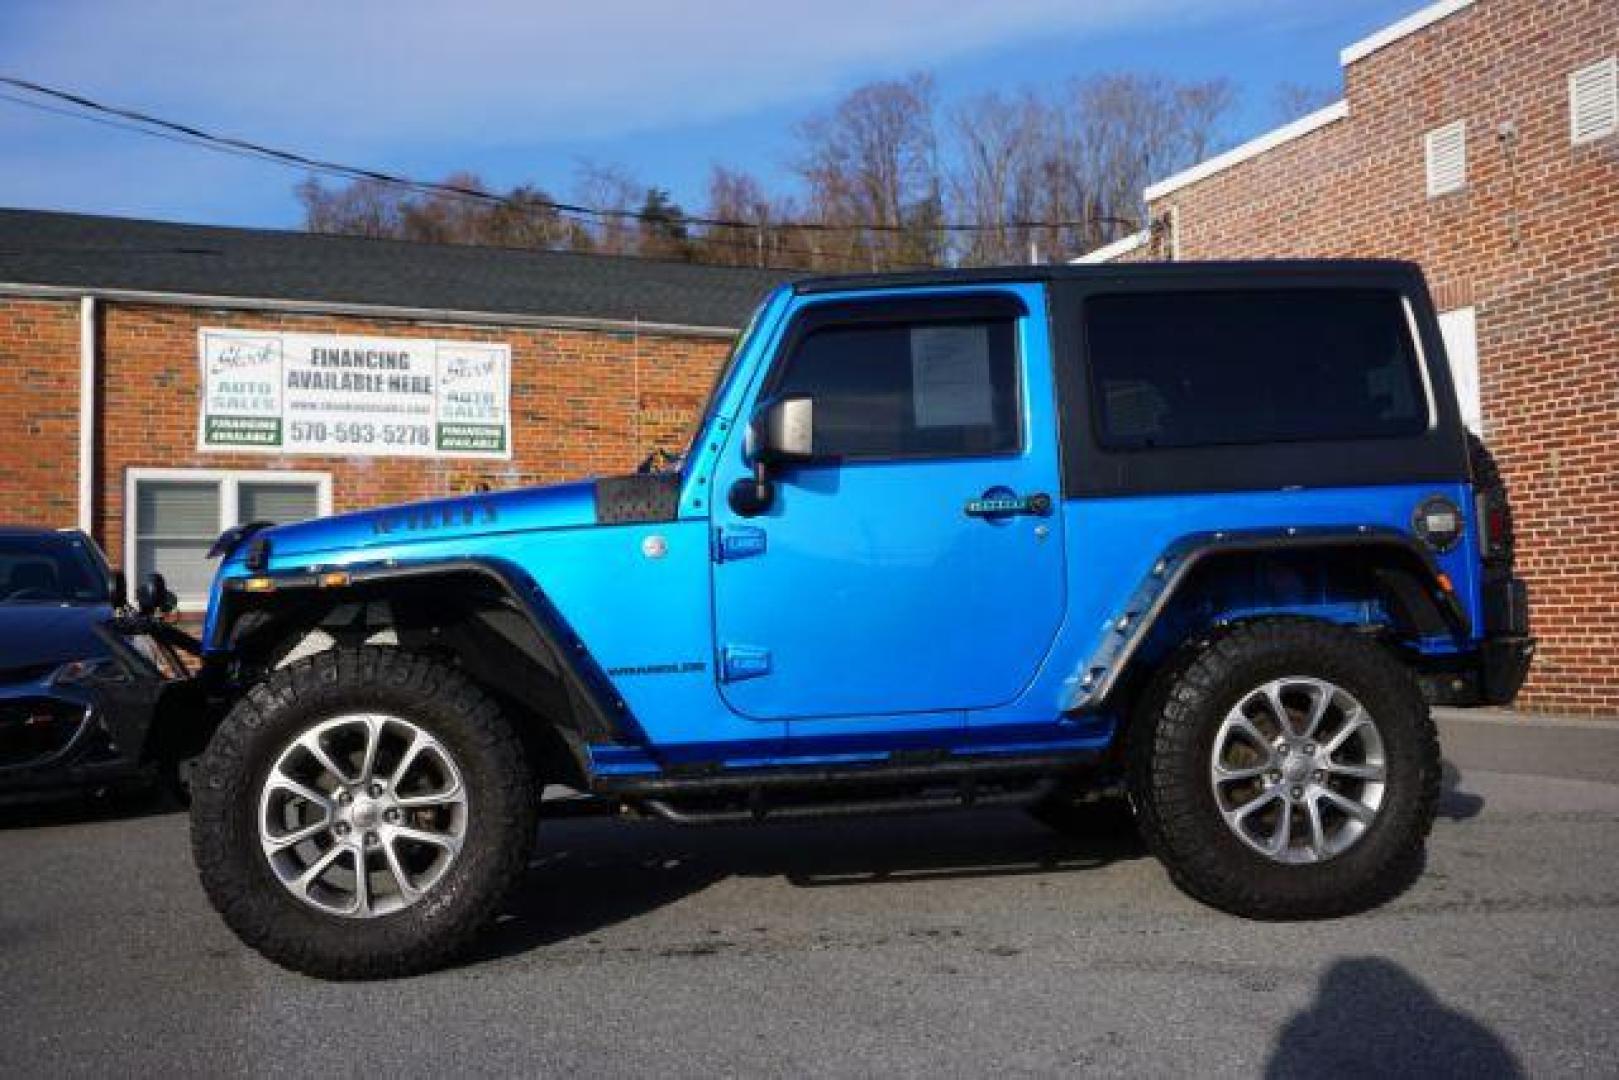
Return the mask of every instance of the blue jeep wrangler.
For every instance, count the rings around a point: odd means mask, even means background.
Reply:
[[[206,893],[238,936],[281,965],[328,977],[392,976],[445,964],[493,920],[529,859],[546,785],[569,786],[602,806],[690,824],[778,821],[954,807],[1027,806],[1058,827],[1082,828],[1097,799],[1125,795],[1146,840],[1181,888],[1217,908],[1255,918],[1327,917],[1390,898],[1415,876],[1440,791],[1440,755],[1428,705],[1506,703],[1524,680],[1532,651],[1502,485],[1462,425],[1431,301],[1416,267],[1387,261],[1006,268],[801,280],[768,296],[739,340],[678,468],[538,489],[476,495],[226,534],[202,644],[209,685],[228,711],[193,774],[193,846]]]

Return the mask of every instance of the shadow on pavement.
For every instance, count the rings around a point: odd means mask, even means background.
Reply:
[[[1485,799],[1481,796],[1459,790],[1463,778],[1458,768],[1447,759],[1442,765],[1441,795],[1438,810],[1439,816],[1454,821],[1463,821],[1477,816],[1484,809]]]
[[[1337,961],[1328,969],[1310,1006],[1287,1022],[1266,1066],[1266,1078],[1406,1076],[1488,1078],[1525,1076],[1521,1065],[1507,1045],[1486,1026],[1462,1012],[1446,1007],[1426,986],[1396,963],[1381,958],[1365,957]]]
[[[183,808],[168,794],[154,787],[129,790],[115,790],[97,793],[70,791],[38,795],[26,802],[0,803],[0,831],[54,827],[133,819],[182,812]]]
[[[1117,818],[1100,820],[1094,833],[1062,836],[1017,812],[987,811],[815,823],[684,828],[657,822],[620,823],[609,820],[571,820],[542,825],[538,854],[508,914],[475,959],[492,959],[583,936],[675,902],[730,877],[778,876],[801,888],[897,885],[925,881],[1085,871],[1146,855],[1133,826]]]

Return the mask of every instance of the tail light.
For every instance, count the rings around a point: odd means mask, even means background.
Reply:
[[[1475,496],[1475,511],[1481,551],[1484,558],[1493,559],[1503,557],[1506,552],[1506,538],[1511,530],[1507,507],[1503,498],[1493,493],[1481,492]]]

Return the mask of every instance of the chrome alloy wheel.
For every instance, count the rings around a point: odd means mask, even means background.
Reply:
[[[453,757],[439,741],[412,722],[391,715],[351,714],[324,721],[299,735],[277,758],[261,788],[258,824],[261,847],[277,879],[300,901],[328,914],[359,918],[386,916],[410,906],[441,880],[459,854],[468,827],[468,792]]]
[[[1228,827],[1250,848],[1275,861],[1288,864],[1317,863],[1337,856],[1357,842],[1374,822],[1385,799],[1387,768],[1384,744],[1375,719],[1344,689],[1321,679],[1300,676],[1272,680],[1246,694],[1226,715],[1215,736],[1209,772],[1217,805]]]

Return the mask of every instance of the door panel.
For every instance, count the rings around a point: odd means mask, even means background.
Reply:
[[[859,443],[868,451],[862,460],[807,464],[778,472],[775,502],[765,514],[743,519],[717,499],[714,518],[722,551],[727,537],[743,538],[714,565],[716,645],[724,700],[738,713],[760,719],[862,717],[994,707],[1014,699],[1033,677],[1059,629],[1065,602],[1061,514],[1020,513],[1019,497],[1058,494],[1058,464],[1042,292],[1037,287],[1012,287],[1027,309],[1010,336],[1024,371],[1011,392],[1019,418],[1017,435],[1005,453],[989,456],[883,460],[881,433]],[[882,402],[865,413],[875,425],[894,415],[949,420],[977,415],[970,393],[948,385],[967,368],[949,357],[931,374],[918,366],[914,384],[935,395],[931,402]],[[717,494],[745,473],[739,446],[718,473]],[[908,432],[895,445],[933,441],[936,455],[952,434]],[[835,419],[862,413],[843,402],[824,410]],[[918,355],[937,348],[937,334],[917,335]],[[981,433],[961,442],[996,443]]]

